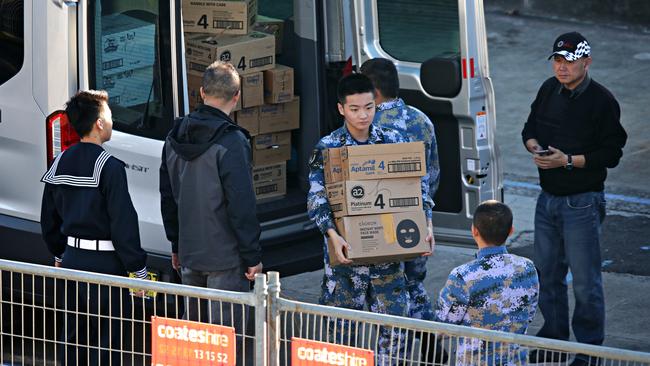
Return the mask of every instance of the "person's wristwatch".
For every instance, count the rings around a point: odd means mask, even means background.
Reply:
[[[570,154],[566,154],[567,156],[567,163],[564,168],[568,170],[572,170],[573,168],[572,155]]]

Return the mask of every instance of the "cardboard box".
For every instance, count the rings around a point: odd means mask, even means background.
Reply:
[[[422,210],[422,201],[421,178],[416,177],[412,178],[383,179],[354,181],[343,181],[326,185],[328,201],[335,217],[358,215],[364,215],[399,212]]]
[[[242,108],[248,108],[264,104],[264,78],[262,72],[257,72],[247,75],[243,75],[241,78]]]
[[[97,68],[107,74],[115,74],[129,70],[140,69],[154,65],[155,59],[155,24],[149,23],[136,18],[121,14],[115,14],[102,17],[102,30],[101,45],[97,45],[101,50],[101,58],[97,61],[101,63]]]
[[[130,107],[146,103],[149,98],[149,101],[155,101],[155,95],[152,90],[153,76],[153,67],[139,68],[141,69],[128,70],[112,74],[104,74],[102,78],[102,88],[108,92],[109,96],[109,103],[113,106]]]
[[[343,217],[335,220],[338,233],[347,241],[351,248],[347,253],[347,258],[353,260],[353,264],[373,264],[403,261],[418,257],[422,254],[430,251],[430,246],[425,240],[428,233],[425,216],[422,210],[407,212],[387,214]],[[340,264],[336,258],[331,241],[328,239],[328,248],[330,265],[335,266]]]
[[[265,103],[271,104],[288,102],[294,99],[294,72],[293,68],[287,66],[276,64],[275,68],[270,70],[264,71],[264,97]]]
[[[225,1],[217,0],[182,0],[183,30],[186,32],[195,32],[219,34],[244,35],[250,32],[252,25],[255,23],[257,11],[257,0],[229,0]]]
[[[273,164],[289,160],[291,157],[291,132],[279,132],[281,133],[263,134],[255,136],[252,141],[253,166]]]
[[[266,104],[259,107],[260,111],[259,120],[259,130],[260,134],[291,130],[300,128],[300,101],[298,97],[295,97],[291,102],[278,104]]]
[[[236,113],[236,118],[237,124],[248,131],[251,136],[255,136],[259,134],[259,107],[252,107],[250,108],[244,108]]]
[[[327,183],[333,183],[338,182],[343,180],[341,162],[341,148],[327,148],[322,151],[323,157],[325,181]]]
[[[341,169],[344,180],[358,180],[413,177],[425,175],[426,170],[424,146],[422,142],[412,142],[409,143],[371,144],[367,145],[347,146],[341,147]]]
[[[186,34],[185,43],[188,66],[188,72],[201,75],[212,62],[219,60],[232,63],[240,75],[244,75],[271,69],[275,66],[275,40],[273,36],[258,32],[254,32],[247,35],[239,36],[221,36],[217,37],[207,34]]]
[[[188,85],[188,98],[189,110],[193,111],[198,105],[203,103],[200,93],[200,89],[202,85],[202,81],[203,77],[201,76],[188,73],[187,75]],[[241,97],[237,104],[232,112],[241,110]]]
[[[275,38],[275,42],[276,54],[281,54],[283,49],[284,27],[284,20],[265,16],[258,14],[256,18],[256,23],[252,26],[252,30],[273,35]]]
[[[253,186],[257,200],[273,197],[281,196],[286,194],[286,162],[283,162],[275,164],[258,166],[253,166]]]

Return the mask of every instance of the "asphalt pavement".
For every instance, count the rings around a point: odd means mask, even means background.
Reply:
[[[591,43],[593,62],[590,75],[611,90],[621,105],[622,123],[629,135],[623,158],[617,168],[610,170],[606,186],[608,214],[603,226],[602,265],[606,304],[606,346],[650,352],[650,315],[644,310],[650,302],[650,189],[647,184],[650,177],[650,141],[646,120],[650,114],[650,99],[646,89],[650,82],[650,32],[639,27],[596,23],[588,19],[568,20],[506,15],[502,10],[490,9],[486,14],[491,76],[495,86],[497,110],[497,141],[501,149],[505,178],[505,201],[514,210],[516,231],[509,242],[509,250],[524,256],[532,256],[534,208],[539,189],[536,169],[521,142],[520,133],[532,102],[541,83],[552,74],[550,63],[547,59],[556,35],[575,30],[581,32]],[[425,284],[430,294],[435,298],[452,268],[472,259],[475,251],[439,245],[428,263],[428,277]],[[282,296],[308,302],[317,302],[320,291],[321,270],[282,279]],[[544,320],[539,312],[528,333],[534,335]]]

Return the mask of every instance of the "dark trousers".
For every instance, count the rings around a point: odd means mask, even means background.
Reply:
[[[61,365],[123,365],[123,356],[119,351],[124,349],[123,345],[130,344],[130,334],[131,302],[128,289],[62,280],[57,283],[57,295],[59,303],[59,309],[65,312],[61,329],[57,351],[59,360]],[[76,249],[68,246],[63,259],[63,267],[73,269],[119,275],[124,275],[126,272],[115,252],[104,252]]]
[[[600,240],[602,222],[605,216],[605,207],[604,192],[583,193],[567,196],[555,196],[543,191],[539,196],[536,207],[534,245],[534,260],[539,272],[540,287],[539,306],[545,321],[537,336],[565,340],[569,340],[569,312],[566,275],[571,270],[575,300],[575,307],[571,324],[576,338],[579,342],[600,345],[604,339],[605,309],[601,270]]]

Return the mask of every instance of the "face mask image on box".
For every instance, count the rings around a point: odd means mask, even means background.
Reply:
[[[396,233],[397,240],[400,246],[404,248],[412,248],[416,246],[420,241],[420,233],[416,223],[409,219],[401,221],[397,226]]]

